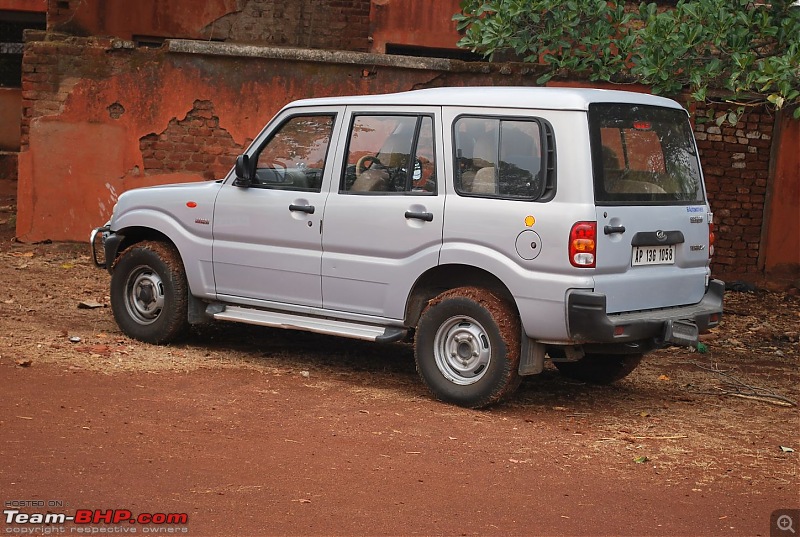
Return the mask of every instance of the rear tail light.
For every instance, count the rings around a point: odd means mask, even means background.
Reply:
[[[709,240],[708,255],[710,259],[714,254],[714,244],[715,240],[714,227],[714,223],[709,223]]]
[[[570,262],[574,267],[583,268],[594,268],[596,264],[597,222],[577,222],[571,227],[569,242],[569,256]]]

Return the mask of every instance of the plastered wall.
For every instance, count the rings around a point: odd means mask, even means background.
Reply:
[[[90,229],[107,221],[117,196],[125,190],[146,185],[220,177],[231,167],[235,157],[279,108],[293,99],[331,95],[379,93],[445,85],[535,85],[536,73],[522,64],[486,64],[394,58],[383,55],[238,46],[198,42],[177,42],[159,49],[135,48],[112,38],[84,38],[43,33],[27,42],[23,72],[21,146],[19,165],[17,234],[21,240],[86,240]],[[712,268],[716,277],[762,283],[766,275],[780,272],[782,281],[798,277],[800,248],[797,249],[798,121],[788,120],[776,134],[774,116],[755,109],[736,126],[697,125],[697,133],[711,201],[717,220],[717,251]]]

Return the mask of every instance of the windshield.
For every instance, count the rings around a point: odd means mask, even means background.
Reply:
[[[629,104],[591,104],[589,110],[595,190],[595,199],[598,204],[696,204],[704,202],[704,198],[699,161],[690,125],[686,113],[681,110]]]

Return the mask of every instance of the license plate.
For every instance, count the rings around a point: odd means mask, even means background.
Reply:
[[[671,320],[666,322],[665,329],[664,338],[666,342],[681,346],[696,347],[698,340],[698,328],[696,324],[685,321],[673,321]]]
[[[632,266],[675,264],[675,245],[668,245],[666,246],[649,246],[633,247],[632,258]]]

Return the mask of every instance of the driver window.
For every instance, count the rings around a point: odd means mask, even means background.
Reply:
[[[359,115],[354,117],[348,143],[347,160],[341,187],[342,193],[412,193],[429,194],[435,192],[436,184],[432,117],[426,116],[398,116]]]
[[[252,186],[258,188],[314,192],[320,192],[325,162],[334,120],[333,115],[319,115],[317,116],[296,116],[289,119],[269,140],[257,156],[256,174]]]

